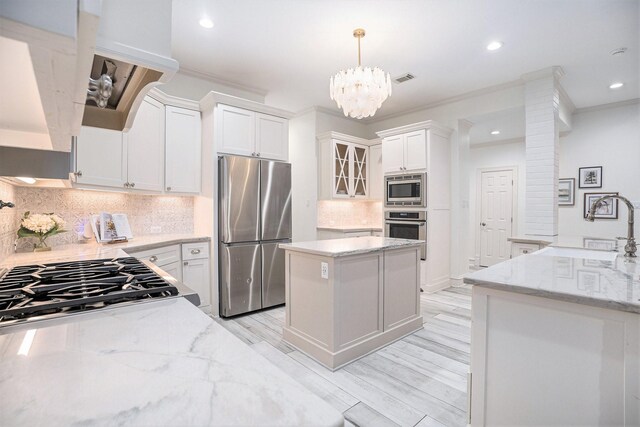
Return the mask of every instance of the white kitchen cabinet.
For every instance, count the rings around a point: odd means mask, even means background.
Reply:
[[[182,274],[182,282],[198,294],[201,302],[200,306],[201,308],[210,307],[211,303],[210,292],[210,277],[209,258],[204,259],[199,259],[183,261]]]
[[[288,160],[288,120],[278,117],[266,114],[256,113],[256,152],[258,157],[284,161]]]
[[[217,110],[217,153],[223,153],[285,161],[288,159],[288,120],[283,118],[218,103]]]
[[[369,146],[369,174],[370,178],[369,183],[369,198],[373,200],[382,200],[384,193],[384,176],[382,166],[382,144]]]
[[[165,113],[165,154],[165,192],[170,193],[199,193],[201,188],[201,125],[200,112],[188,109],[172,106],[166,106]]]
[[[127,152],[127,181],[125,186],[133,190],[162,192],[164,185],[165,133],[165,109],[164,105],[150,97],[146,97],[139,108],[134,122],[129,132],[125,133]]]
[[[172,277],[181,282],[183,282],[183,269],[179,262],[174,262],[160,267],[160,268]]]
[[[369,153],[369,146],[350,141],[346,138],[360,140],[362,139],[347,136],[337,139],[341,135],[331,132],[319,138],[320,149],[319,170],[319,199],[366,199],[369,194],[369,167],[368,163]]]
[[[426,135],[424,130],[419,130],[402,134],[390,136],[383,139],[382,147],[383,169],[384,173],[396,173],[423,170],[427,169],[427,150]]]
[[[74,173],[76,183],[84,185],[123,188],[127,180],[127,160],[126,143],[122,132],[98,128],[82,127],[75,145],[75,161],[76,165]]]
[[[539,250],[540,246],[539,244],[531,243],[515,242],[511,242],[511,258],[514,258],[518,256],[532,253]]]

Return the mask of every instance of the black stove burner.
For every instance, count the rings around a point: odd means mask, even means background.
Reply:
[[[15,267],[0,279],[0,325],[48,314],[74,312],[97,309],[123,302],[172,296],[178,294],[177,288],[167,282],[136,258],[124,258],[69,262]]]

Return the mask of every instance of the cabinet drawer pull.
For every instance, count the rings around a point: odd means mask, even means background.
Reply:
[[[193,249],[189,252],[191,252],[191,254],[195,255],[200,254],[201,250],[199,249]]]
[[[158,259],[157,256],[154,255],[150,257],[149,260],[150,261],[155,263]]]
[[[529,252],[530,251],[526,249],[521,252],[524,254],[528,254]]]

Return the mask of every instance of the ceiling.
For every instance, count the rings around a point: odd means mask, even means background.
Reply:
[[[524,142],[525,130],[525,111],[524,107],[517,107],[509,109],[466,118],[473,124],[469,131],[470,145],[474,145],[519,140]],[[495,136],[491,134],[492,130],[501,132]]]
[[[351,33],[354,28],[363,27],[367,33],[362,42],[362,65],[379,66],[395,77],[410,71],[417,79],[393,86],[394,93],[383,105],[375,119],[437,102],[473,91],[518,80],[523,74],[555,65],[562,66],[566,73],[561,82],[577,108],[636,98],[640,97],[639,74],[639,2],[635,0],[235,0],[174,0],[172,39],[173,56],[180,62],[181,68],[205,74],[217,79],[266,93],[267,103],[296,112],[315,105],[338,110],[328,93],[329,77],[341,69],[352,67],[357,63],[357,44]],[[492,53],[484,48],[492,40],[504,41],[504,47]],[[204,14],[214,21],[213,29],[204,29],[197,23]],[[614,81],[622,81],[626,86],[614,91],[607,87]],[[626,54],[613,56],[609,52],[620,47],[627,47]]]

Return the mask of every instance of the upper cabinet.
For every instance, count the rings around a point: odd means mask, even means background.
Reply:
[[[166,106],[166,157],[165,170],[166,184],[165,191],[175,193],[199,193],[201,186],[201,123],[200,112],[172,106]]]
[[[126,133],[127,139],[127,182],[125,186],[134,190],[145,191],[162,192],[164,183],[165,135],[165,105],[147,96],[139,108],[135,121],[130,131]]]
[[[370,141],[334,132],[328,132],[318,136],[319,150],[319,199],[365,199],[370,198],[370,189],[371,175],[369,162],[370,154]]]
[[[75,159],[76,167],[74,172],[76,184],[116,188],[123,189],[127,180],[127,161],[126,144],[122,132],[97,128],[82,127],[75,145]]]
[[[83,126],[75,144],[75,187],[101,187],[133,192],[158,193],[199,194],[201,182],[201,124],[199,111],[165,104],[151,97],[145,97],[130,131],[123,132]]]
[[[385,137],[382,144],[383,171],[385,174],[400,173],[407,171],[415,171],[427,169],[427,152],[426,135],[425,130],[418,130],[402,134]]]
[[[217,136],[216,141],[217,152],[221,154],[232,154],[284,161],[288,160],[288,119],[223,104],[218,104],[216,115]]]

